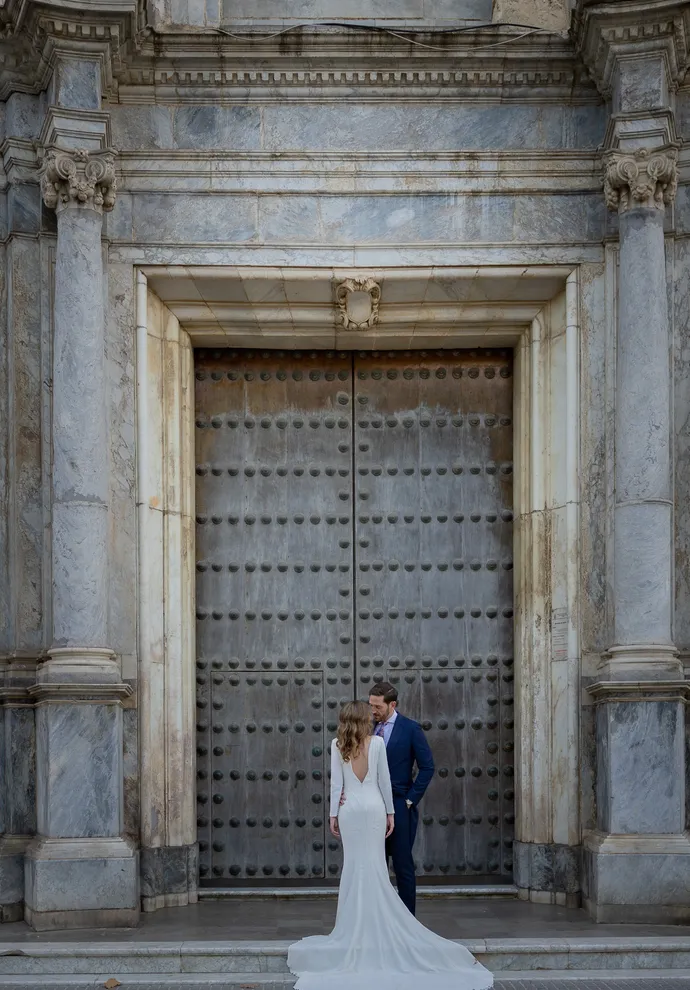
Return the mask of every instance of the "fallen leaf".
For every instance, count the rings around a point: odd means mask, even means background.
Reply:
[[[121,985],[117,979],[113,978],[109,978],[103,985],[106,990],[113,990],[117,987]]]

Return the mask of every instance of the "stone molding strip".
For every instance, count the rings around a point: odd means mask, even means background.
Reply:
[[[133,687],[128,683],[70,683],[60,683],[38,684],[31,686],[28,690],[28,695],[34,699],[37,705],[52,703],[119,704],[133,693]]]
[[[674,680],[642,681],[597,681],[586,687],[587,691],[593,698],[594,705],[615,702],[637,702],[641,701],[656,702],[661,702],[665,701],[690,703],[690,681],[678,679]]]
[[[5,707],[34,707],[34,704],[30,696],[29,687],[0,687],[0,706]]]
[[[421,68],[416,70],[362,69],[322,70],[278,69],[261,72],[254,70],[225,70],[213,67],[195,71],[163,65],[152,69],[132,67],[119,75],[118,98],[122,104],[161,102],[188,103],[211,102],[215,105],[235,101],[241,92],[243,102],[280,103],[288,97],[293,101],[302,99],[311,103],[326,99],[347,99],[356,93],[358,99],[380,100],[395,95],[402,99],[447,100],[483,97],[502,101],[506,89],[526,90],[533,93],[532,101],[540,103],[598,104],[601,100],[594,85],[584,85],[574,69],[547,68],[506,71],[475,67],[458,71]]]

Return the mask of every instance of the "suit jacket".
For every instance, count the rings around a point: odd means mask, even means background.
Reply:
[[[416,806],[421,799],[434,774],[434,763],[432,753],[421,726],[416,722],[398,712],[386,749],[393,793],[394,797],[408,799]],[[417,766],[417,776],[413,776],[415,762]]]

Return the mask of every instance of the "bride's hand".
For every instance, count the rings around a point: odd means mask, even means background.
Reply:
[[[338,822],[338,818],[332,815],[329,820],[329,825],[331,833],[337,838],[340,838],[340,835]]]
[[[394,829],[394,814],[387,814],[387,824],[385,836],[387,838],[390,836]]]

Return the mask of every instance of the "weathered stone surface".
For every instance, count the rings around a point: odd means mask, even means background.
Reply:
[[[149,848],[143,847],[141,851],[141,894],[143,899],[155,899],[162,895],[175,894],[187,895],[190,890],[196,891],[198,864],[198,849],[196,843],[186,846]]]
[[[43,436],[45,354],[41,328],[40,255],[38,244],[30,239],[16,238],[8,249],[8,297],[10,320],[8,328],[8,357],[13,383],[8,402],[13,431],[9,439],[10,481],[14,495],[9,517],[11,539],[10,562],[12,573],[9,589],[10,601],[9,613],[14,630],[12,647],[39,652],[44,646],[44,586],[45,562]]]
[[[555,844],[546,844],[515,842],[514,847],[514,879],[517,886],[531,890],[561,892],[575,895],[580,889],[581,863],[581,848]]]
[[[673,849],[670,842],[665,849],[665,837],[660,836],[646,848],[608,848],[604,839],[603,847],[596,842],[586,843],[584,852],[586,903],[593,917],[600,922],[634,923],[657,922],[662,919],[669,923],[684,923],[690,916],[690,909],[687,902],[687,891],[690,880],[690,844],[686,841],[682,848]]]
[[[8,227],[10,231],[25,234],[36,234],[40,230],[41,222],[41,201],[39,189],[36,185],[23,184],[11,187],[8,191],[7,203],[8,207]]]
[[[37,768],[37,784],[40,794],[38,804],[38,829],[41,834],[55,838],[117,836],[122,830],[122,711],[117,705],[73,704],[53,704],[38,706],[36,714],[37,749],[40,755]]]
[[[615,639],[617,644],[671,644],[671,601],[670,400],[669,335],[662,208],[629,208],[622,200],[620,223],[620,286],[617,357],[616,432],[616,519],[614,553]]]
[[[36,830],[36,758],[35,713],[29,705],[8,705],[4,709],[3,754],[2,772],[6,791],[2,832],[12,836],[32,836]]]
[[[690,503],[684,494],[690,490],[690,325],[686,316],[690,310],[690,242],[681,239],[674,245],[675,257],[673,268],[673,324],[674,328],[673,351],[674,385],[673,393],[675,438],[674,464],[675,478],[674,494],[675,592],[675,635],[678,648],[686,652],[690,650]]]
[[[500,23],[509,23],[535,27],[552,31],[566,31],[570,25],[571,5],[567,0],[493,0],[493,21]]]
[[[103,327],[103,272],[100,240],[101,218],[95,210],[71,208],[59,214],[59,248],[56,260],[55,330],[53,392],[53,591],[54,644],[58,646],[105,646],[107,641],[107,608],[108,476]]]
[[[99,926],[99,916],[103,925],[128,927],[137,923],[139,911],[138,896],[138,855],[123,839],[82,839],[78,842],[64,842],[43,839],[35,841],[29,848],[26,855],[25,884],[26,918],[38,930]]]
[[[52,105],[66,108],[84,110],[100,110],[101,94],[101,68],[99,60],[63,56],[57,59],[51,85],[50,100]]]
[[[7,137],[30,139],[37,137],[41,127],[43,110],[39,97],[30,94],[17,92],[11,94],[7,100],[5,107],[5,133]]]
[[[627,701],[600,705],[597,710],[598,768],[598,827],[601,831],[619,834],[645,834],[682,833],[685,823],[685,789],[683,777],[679,772],[685,736],[684,714],[681,702]]]
[[[9,383],[10,379],[10,339],[8,331],[7,292],[8,280],[6,248],[3,244],[0,248],[0,651],[4,653],[9,651],[13,644],[14,625],[12,611],[10,590],[11,586],[10,575],[13,570],[10,539],[11,487],[12,472],[10,454],[11,449],[10,428],[11,420],[10,415],[11,403]],[[0,787],[0,803],[2,799]]]
[[[108,554],[109,564],[107,635],[108,644],[120,658],[122,678],[135,680],[137,675],[136,604],[132,591],[137,579],[136,536],[136,471],[135,360],[136,356],[135,327],[136,323],[134,270],[131,265],[109,265],[107,273],[107,315],[105,327],[105,372],[108,401],[107,431],[109,450],[109,509]]]
[[[598,106],[564,107],[553,105],[511,107],[499,104],[479,108],[468,105],[457,107],[430,104],[421,108],[404,104],[360,105],[353,103],[345,113],[336,105],[288,105],[268,105],[262,112],[262,150],[273,152],[306,150],[321,151],[397,152],[401,150],[435,152],[446,151],[459,152],[517,150],[532,148],[594,148],[603,138],[605,119]]]

